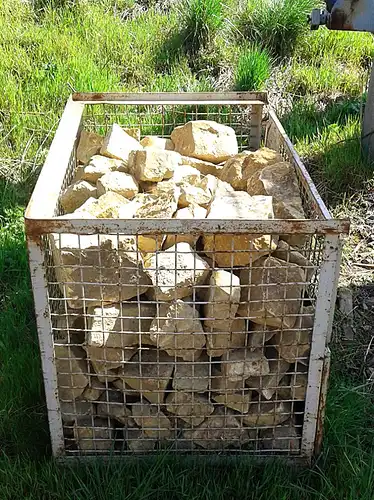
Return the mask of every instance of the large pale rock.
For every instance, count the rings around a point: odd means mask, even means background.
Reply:
[[[156,307],[154,304],[140,303],[124,303],[116,304],[109,306],[88,308],[87,313],[88,320],[86,341],[88,346],[104,347],[111,348],[121,348],[141,344],[142,336],[149,333],[151,324],[156,312]]]
[[[218,357],[225,353],[229,349],[236,349],[246,347],[247,343],[247,332],[246,321],[241,318],[235,318],[230,323],[227,329],[214,330],[216,328],[208,327],[204,327],[207,340],[207,352],[209,356]],[[221,320],[222,322],[227,320]]]
[[[122,172],[114,171],[116,172],[110,172],[104,175],[98,179],[97,184],[97,192],[99,196],[100,196],[110,191],[118,194],[128,199],[132,199],[139,191],[139,186],[137,182],[132,175]]]
[[[89,161],[86,165],[78,167],[76,174],[75,180],[84,180],[89,182],[95,184],[99,178],[108,173],[114,171],[120,170],[124,168],[124,161],[120,160],[109,158],[99,155],[94,155]]]
[[[174,194],[168,193],[155,195],[143,193],[136,196],[132,202],[135,208],[133,215],[134,218],[147,219],[163,219],[172,218],[177,209],[177,203]],[[160,234],[156,235],[150,234],[138,236],[138,246],[141,251],[145,253],[152,253],[161,250],[164,241],[167,236]]]
[[[301,442],[301,436],[291,418],[289,421],[277,426],[272,429],[266,429],[261,432],[261,447],[264,449],[276,451],[287,451],[290,453],[299,453]]]
[[[213,404],[205,397],[195,393],[185,392],[172,392],[166,398],[166,405],[167,411],[174,414],[193,427],[200,425],[208,415],[212,414],[214,410]]]
[[[178,360],[175,364],[172,386],[174,390],[188,392],[204,392],[208,389],[210,368],[209,359],[207,356],[202,356],[194,362],[189,362]]]
[[[177,153],[173,151],[168,151],[155,148],[147,148],[140,151],[133,151],[130,153],[128,162],[129,170],[135,177],[139,181],[154,182],[158,182],[164,179],[171,179],[176,168],[181,162],[181,156]]]
[[[109,417],[117,421],[126,426],[131,425],[135,425],[131,421],[131,412],[129,408],[125,404],[124,395],[120,392],[109,390],[101,395],[97,404],[97,412],[98,416],[105,417]]]
[[[184,302],[183,300],[178,299],[169,303],[160,304],[158,314],[151,324],[150,331],[150,338],[158,347],[164,350],[171,356],[176,357],[180,357],[186,361],[194,361],[199,357],[206,341],[204,331],[201,324],[198,313],[195,308]]]
[[[251,390],[255,390],[263,395],[265,399],[269,400],[273,397],[280,382],[288,370],[290,366],[288,362],[282,359],[274,348],[266,348],[266,354],[269,361],[269,374],[261,377],[251,377],[246,380],[246,384]]]
[[[249,440],[248,430],[242,427],[240,423],[235,416],[235,413],[227,409],[216,408],[213,414],[207,417],[205,421],[196,428],[185,430],[183,436],[184,440],[191,440],[196,444],[206,449],[220,450],[230,446],[238,447],[245,443]]]
[[[184,125],[176,127],[171,134],[171,140],[173,141],[176,151],[183,155],[192,157],[211,162],[216,164],[227,160],[229,157],[238,153],[238,146],[235,132],[232,128],[213,121],[203,120],[190,121]]]
[[[188,205],[190,206],[177,210],[173,218],[180,219],[203,219],[206,217],[207,211],[206,209],[200,206],[196,205]],[[200,235],[196,234],[191,234],[178,234],[172,235],[170,234],[167,236],[163,246],[164,250],[165,250],[181,242],[185,242],[189,244],[193,249]]]
[[[124,437],[126,442],[129,449],[135,453],[141,453],[154,450],[156,444],[156,440],[146,435],[142,430],[134,428],[124,428]]]
[[[239,381],[254,376],[261,376],[269,374],[269,364],[267,359],[264,355],[262,350],[255,350],[253,351],[243,348],[230,351],[225,353],[222,358],[222,373],[231,381]]]
[[[84,350],[77,346],[61,345],[55,345],[55,360],[57,375],[57,380],[59,391],[59,396],[61,400],[71,401],[81,396],[88,384],[88,367],[85,355]]]
[[[128,212],[128,218],[131,218],[132,214],[130,208],[130,201],[126,198],[117,193],[110,191],[101,196],[87,207],[87,211],[92,215],[97,218],[118,218],[123,214],[125,210]],[[81,208],[83,209],[83,205]]]
[[[266,401],[268,402],[252,402],[248,413],[243,417],[243,421],[246,425],[256,427],[265,427],[276,426],[284,422],[291,417],[292,408],[290,403],[280,402]]]
[[[249,410],[249,406],[251,399],[251,391],[248,389],[244,389],[238,392],[227,392],[223,394],[217,394],[212,397],[214,401],[240,413],[243,414],[247,413]]]
[[[168,150],[173,151],[174,149],[174,145],[171,139],[158,137],[156,136],[145,136],[142,140],[141,138],[140,144],[144,147],[161,149],[162,150]]]
[[[207,175],[200,181],[200,187],[205,191],[210,193],[212,198],[224,196],[231,195],[234,191],[233,187],[228,183],[223,181],[216,177],[212,175]]]
[[[214,163],[186,156],[182,156],[182,165],[189,165],[195,168],[201,172],[201,174],[206,176],[209,175],[216,177],[220,177],[221,172],[223,168],[223,164],[218,165]]]
[[[180,188],[176,184],[173,178],[159,182],[141,182],[140,184],[144,193],[156,196],[165,195],[172,196],[174,200],[177,204],[180,196]]]
[[[291,247],[288,243],[282,240],[279,240],[276,250],[272,252],[272,256],[284,261],[299,265],[306,273],[307,281],[311,280],[315,272],[316,268],[304,255],[295,249]]]
[[[141,133],[140,128],[125,128],[124,126],[123,130],[131,137],[135,139],[139,142],[140,142]]]
[[[205,297],[207,303],[203,305],[204,319],[204,326],[217,331],[231,331],[231,326],[239,306],[240,298],[240,281],[238,277],[231,272],[221,269],[217,269],[212,271],[209,282],[209,288],[206,290]]]
[[[103,137],[93,132],[88,132],[82,129],[80,136],[79,142],[77,148],[76,158],[78,163],[85,164],[89,161],[91,157],[99,153],[101,147],[104,139]]]
[[[249,322],[249,328],[248,341],[247,345],[251,348],[256,348],[263,347],[275,334],[278,330],[272,328],[265,325],[261,325]],[[243,312],[244,314],[244,309]]]
[[[90,197],[97,198],[97,192],[96,187],[86,181],[79,181],[72,184],[65,189],[62,193],[60,197],[60,202],[62,207],[65,212],[69,213],[73,212],[87,201]]]
[[[117,124],[113,124],[110,128],[103,142],[103,144],[100,150],[100,154],[107,157],[119,159],[127,162],[129,157],[130,152],[134,150],[142,150],[143,148],[137,140],[132,137],[127,133]]]
[[[80,450],[85,451],[109,451],[114,445],[114,430],[109,422],[110,427],[108,427],[108,418],[92,417],[81,417],[74,423],[74,438]]]
[[[152,403],[159,404],[163,404],[165,391],[171,378],[174,367],[173,362],[173,358],[169,357],[165,352],[154,349],[148,350],[141,350],[132,358],[131,363],[125,364],[120,371],[119,376],[123,381],[133,389],[137,391]]]
[[[57,216],[57,218],[62,219],[80,219],[85,218],[89,219],[95,216],[93,212],[94,212],[94,208],[97,201],[94,197],[90,197],[79,207],[73,212],[62,215]]]
[[[209,257],[213,258],[217,265],[221,267],[245,266],[259,258],[276,247],[276,238],[269,235],[261,235],[241,234],[237,235],[219,234],[206,234],[204,237],[204,250]],[[264,196],[252,197],[243,192],[235,192],[228,196],[216,197],[212,203],[207,219],[247,219],[260,220],[273,218],[272,198]]]
[[[229,183],[237,190],[241,190],[246,191],[247,185],[247,180],[255,173],[270,165],[283,161],[282,155],[268,148],[261,148],[254,152],[245,151],[236,155],[235,157],[228,159],[223,168],[220,177],[220,179]]]
[[[288,330],[284,329],[276,333],[272,339],[272,343],[277,350],[282,358],[290,363],[294,363],[297,361],[304,361],[309,356],[314,320],[314,310],[313,306],[304,306],[302,312],[298,317],[295,324],[292,329]]]
[[[86,401],[94,401],[98,400],[101,395],[106,389],[106,385],[103,383],[99,381],[97,377],[93,377],[91,376],[89,381],[89,385],[86,388],[82,394],[81,398]]]
[[[227,377],[219,370],[215,366],[212,369],[212,375],[210,381],[210,391],[217,393],[228,393],[232,394],[237,392],[245,387],[244,380],[236,380],[232,381]]]
[[[120,237],[119,244],[116,236],[63,234],[52,234],[50,239],[54,261],[56,277],[60,285],[63,294],[68,300],[68,306],[77,309],[89,306],[100,305],[104,302],[117,302],[135,297],[147,291],[150,283],[148,276],[144,274],[142,258],[137,249],[134,237]]]
[[[150,257],[146,262],[146,271],[151,281],[153,286],[149,293],[158,300],[169,301],[175,299],[179,299],[191,295],[193,289],[204,283],[209,272],[209,266],[191,247],[188,243],[180,242],[165,251],[158,252]]]
[[[263,257],[254,264],[250,270],[247,269],[240,272],[240,281],[242,285],[241,303],[238,310],[238,314],[245,317],[249,314],[249,318],[252,322],[269,326],[281,328],[292,328],[295,324],[300,307],[303,290],[306,277],[303,269],[296,265],[282,261],[273,257]],[[252,283],[248,286],[250,278]]]
[[[110,381],[118,377],[112,371],[121,367],[134,356],[137,350],[130,347],[120,348],[122,347],[113,347],[113,348],[102,346],[90,345],[86,345],[85,348],[88,357],[100,381],[105,381],[107,377],[109,381]]]
[[[208,190],[204,190],[204,189],[198,186],[192,185],[187,182],[183,182],[179,184],[180,190],[180,196],[178,202],[178,206],[181,208],[187,207],[192,204],[202,206],[207,208],[211,201],[211,194]]]
[[[252,175],[247,182],[247,192],[252,195],[268,195],[273,197],[274,211],[275,217],[279,219],[304,219],[305,215],[302,204],[298,182],[295,169],[292,165],[286,162],[281,162],[266,167]]]
[[[131,414],[136,423],[142,430],[145,436],[156,439],[165,439],[171,436],[171,422],[161,410],[155,406],[143,401],[144,402],[134,403],[131,406]]]
[[[175,171],[174,169],[173,179],[176,185],[179,185],[185,183],[189,184],[193,186],[199,186],[201,182],[201,174],[199,170],[194,167],[187,165],[179,164],[181,165],[176,166]]]
[[[76,400],[72,402],[68,402],[60,401],[61,418],[64,424],[69,425],[73,424],[76,420],[82,417],[87,416],[95,415],[96,410],[92,402]]]

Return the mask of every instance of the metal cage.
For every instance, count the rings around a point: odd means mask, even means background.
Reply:
[[[328,374],[330,337],[341,255],[341,236],[348,231],[349,222],[332,219],[287,135],[271,109],[262,117],[267,100],[265,93],[185,94],[75,94],[69,99],[26,212],[25,223],[53,455],[59,458],[146,454],[162,449],[181,454],[283,456],[307,462],[320,447]],[[266,146],[279,152],[296,169],[306,220],[190,219],[78,219],[63,215],[58,196],[71,181],[76,169],[76,147],[82,128],[104,134],[112,123],[140,128],[141,134],[168,137],[174,127],[196,119],[208,119],[232,126],[236,133],[240,151]],[[253,260],[256,237],[267,238],[262,257]],[[149,256],[138,250],[142,239],[152,239],[155,247]],[[212,277],[215,271],[231,278],[223,287]],[[173,274],[175,286],[166,299],[164,283]],[[143,264],[155,279],[144,283]],[[297,247],[297,252],[289,245],[279,248],[279,237]],[[210,239],[210,251],[202,249],[201,240]],[[169,251],[161,251],[166,236],[171,242]],[[182,290],[186,271],[189,282],[188,294]],[[215,302],[215,289],[226,297]],[[245,241],[248,248],[236,248],[238,240]],[[249,256],[245,263],[234,260],[242,255]],[[221,260],[225,251],[230,259]]]

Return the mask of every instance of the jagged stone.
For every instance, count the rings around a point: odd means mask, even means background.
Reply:
[[[203,219],[206,217],[207,211],[206,209],[200,206],[196,205],[188,205],[190,206],[177,210],[173,218],[180,219]],[[165,250],[181,242],[188,243],[193,249],[200,235],[196,234],[183,234],[167,235],[166,239],[164,243],[163,248]]]
[[[171,422],[161,410],[157,407],[152,405],[145,401],[137,403],[133,403],[131,406],[131,414],[136,423],[147,437],[157,439],[165,439],[171,436]]]
[[[126,168],[123,161],[99,155],[94,155],[88,162],[86,165],[79,166],[76,172],[75,177],[75,181],[84,180],[93,184],[96,184],[97,180],[107,173],[114,171],[123,171],[124,168]]]
[[[72,184],[65,189],[62,193],[60,197],[60,202],[63,209],[66,213],[70,213],[76,210],[87,201],[90,197],[97,198],[97,192],[96,187],[86,181],[79,181]]]
[[[261,376],[269,374],[269,364],[261,349],[251,351],[248,349],[243,348],[230,351],[225,353],[222,358],[222,373],[231,381],[239,381],[254,376]]]
[[[139,190],[139,186],[138,184],[132,175],[122,172],[115,171],[107,173],[98,179],[97,184],[97,192],[99,196],[106,194],[104,193],[112,192],[116,193],[126,198],[131,200],[138,194]]]
[[[79,449],[83,451],[109,451],[114,445],[114,430],[111,425],[107,418],[93,417],[80,417],[74,424],[74,438],[77,443]]]
[[[140,144],[144,147],[157,148],[157,149],[174,151],[174,145],[171,139],[158,137],[156,136],[145,136],[142,140],[141,138]]]
[[[188,392],[204,392],[208,389],[210,368],[209,359],[207,356],[202,356],[193,362],[190,362],[178,360],[175,364],[174,374],[172,384],[173,390]]]
[[[98,416],[105,417],[109,417],[117,421],[126,426],[134,426],[134,423],[131,418],[131,412],[129,408],[125,404],[124,395],[120,392],[109,390],[101,395],[97,403],[97,412]]]
[[[61,400],[71,401],[81,396],[88,384],[88,366],[85,357],[85,352],[81,347],[67,345],[55,345],[55,360],[57,375],[57,382],[59,390],[59,396]]]
[[[153,182],[158,182],[164,179],[171,179],[176,168],[181,162],[181,156],[177,153],[173,151],[162,150],[155,148],[145,148],[145,149],[131,152],[128,159],[129,170],[135,177],[138,181]]]
[[[97,377],[93,377],[91,376],[89,381],[89,385],[86,388],[82,394],[81,398],[86,401],[94,401],[98,400],[101,395],[105,390],[106,389],[106,385],[98,380]]]
[[[205,397],[195,393],[185,392],[172,392],[166,398],[166,405],[167,411],[174,414],[186,422],[193,427],[200,425],[208,415],[212,414],[214,410],[213,404]]]
[[[189,165],[195,168],[200,171],[202,175],[206,176],[211,175],[209,176],[219,177],[223,168],[223,164],[217,164],[210,162],[182,155],[182,165]]]
[[[91,157],[99,153],[101,147],[104,139],[103,137],[93,132],[82,130],[80,136],[79,142],[77,148],[76,158],[78,163],[85,164],[89,161]]]
[[[252,402],[250,405],[249,412],[242,418],[245,425],[256,427],[271,427],[276,426],[284,422],[290,418],[292,410],[290,403],[268,401],[266,402]]]
[[[132,137],[127,133],[117,124],[113,124],[110,128],[103,142],[100,152],[101,155],[122,160],[127,162],[129,157],[130,152],[136,150],[142,150],[143,148],[137,140]]]

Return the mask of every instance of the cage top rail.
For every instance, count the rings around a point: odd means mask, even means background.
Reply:
[[[72,94],[72,100],[89,104],[96,104],[109,103],[118,104],[123,103],[137,105],[145,104],[174,105],[180,104],[191,105],[195,104],[238,105],[258,105],[262,106],[268,103],[268,97],[266,92],[211,92],[199,93],[195,92],[171,93],[166,92],[160,93],[122,93],[100,92],[77,92]]]

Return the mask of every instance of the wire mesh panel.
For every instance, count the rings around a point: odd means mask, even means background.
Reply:
[[[271,124],[271,133],[265,134],[265,141],[296,169],[306,219],[302,221],[267,220],[266,214],[272,209],[270,197],[259,197],[255,221],[248,216],[233,218],[230,205],[224,197],[209,202],[209,213],[203,203],[193,209],[195,218],[180,219],[168,217],[170,202],[163,206],[165,196],[152,197],[152,207],[159,215],[154,219],[121,215],[95,219],[85,214],[74,218],[63,213],[59,195],[72,181],[78,169],[76,157],[80,129],[105,134],[114,122],[125,128],[139,128],[141,136],[153,135],[168,138],[175,127],[193,120],[208,119],[234,128],[240,151],[257,148],[262,133],[257,101],[253,104],[218,102],[172,102],[165,98],[159,102],[111,103],[83,103],[76,118],[77,130],[70,131],[71,149],[57,176],[60,183],[51,190],[56,194],[48,204],[49,213],[36,218],[33,199],[27,213],[28,242],[53,448],[55,455],[73,456],[94,455],[149,454],[161,449],[190,454],[229,454],[282,455],[311,458],[318,425],[321,378],[327,337],[330,329],[339,260],[339,234],[347,229],[343,223],[331,219],[275,116]],[[245,205],[235,209],[247,213]]]

